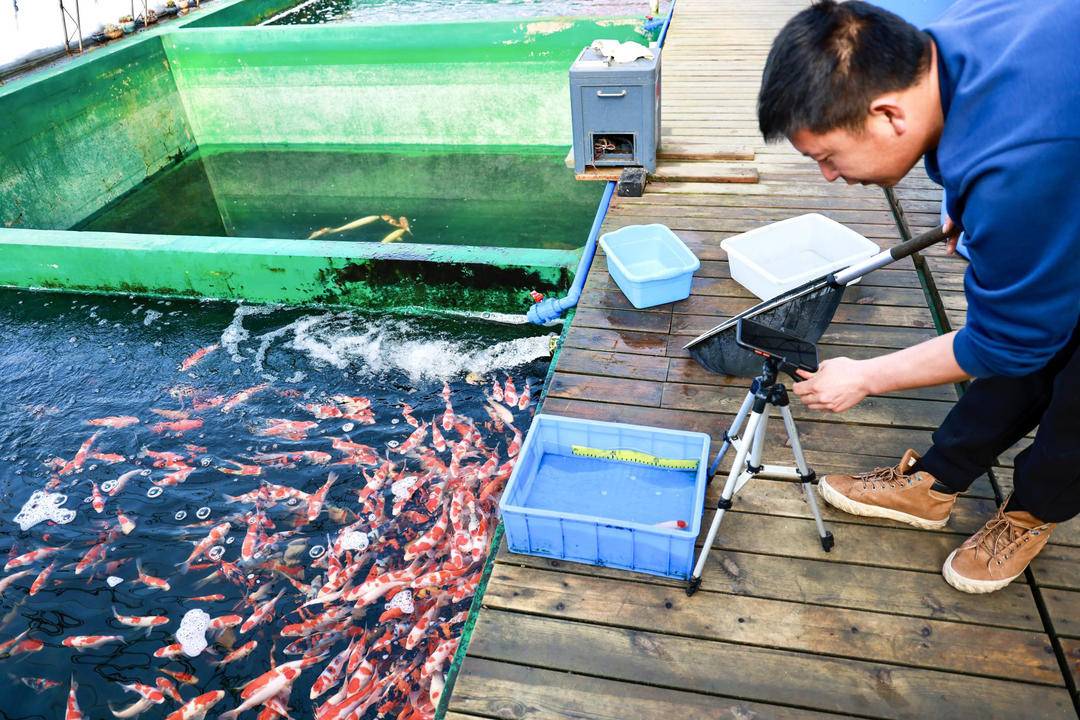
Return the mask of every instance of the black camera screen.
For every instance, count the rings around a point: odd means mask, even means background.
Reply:
[[[738,322],[736,333],[736,341],[738,345],[754,351],[762,355],[773,357],[789,365],[815,373],[818,368],[818,358],[816,345],[787,333],[773,329],[747,319],[743,319]]]

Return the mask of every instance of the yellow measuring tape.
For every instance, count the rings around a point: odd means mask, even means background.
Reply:
[[[576,445],[571,445],[572,455],[597,459],[627,462],[667,469],[686,470],[696,470],[698,466],[698,460],[686,459],[663,458],[635,450],[609,450]]]

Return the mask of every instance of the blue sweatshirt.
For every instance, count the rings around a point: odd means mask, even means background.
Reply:
[[[971,376],[1020,376],[1040,370],[1068,340],[1080,317],[1080,0],[960,0],[926,30],[937,44],[939,81],[945,125],[938,147],[924,157],[928,175],[946,189],[948,214],[964,229],[970,261],[964,280],[968,309],[966,326],[956,335],[954,350],[958,364]]]

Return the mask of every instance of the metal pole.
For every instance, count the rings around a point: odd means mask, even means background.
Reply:
[[[78,34],[78,40],[79,52],[83,53],[83,39],[81,29],[81,18],[79,0],[75,0],[76,16],[76,30]]]
[[[66,10],[64,4],[64,0],[59,0],[59,5],[61,12],[62,27],[64,35],[64,48],[66,53],[70,54],[69,39],[69,35],[67,30],[66,17]]]

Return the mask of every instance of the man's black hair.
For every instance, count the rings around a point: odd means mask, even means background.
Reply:
[[[766,141],[780,140],[804,129],[818,134],[841,128],[858,131],[863,128],[871,100],[881,94],[914,86],[928,67],[931,55],[929,36],[893,13],[868,3],[856,0],[840,3],[830,0],[821,0],[789,20],[774,41],[767,60],[758,99],[759,127]]]

